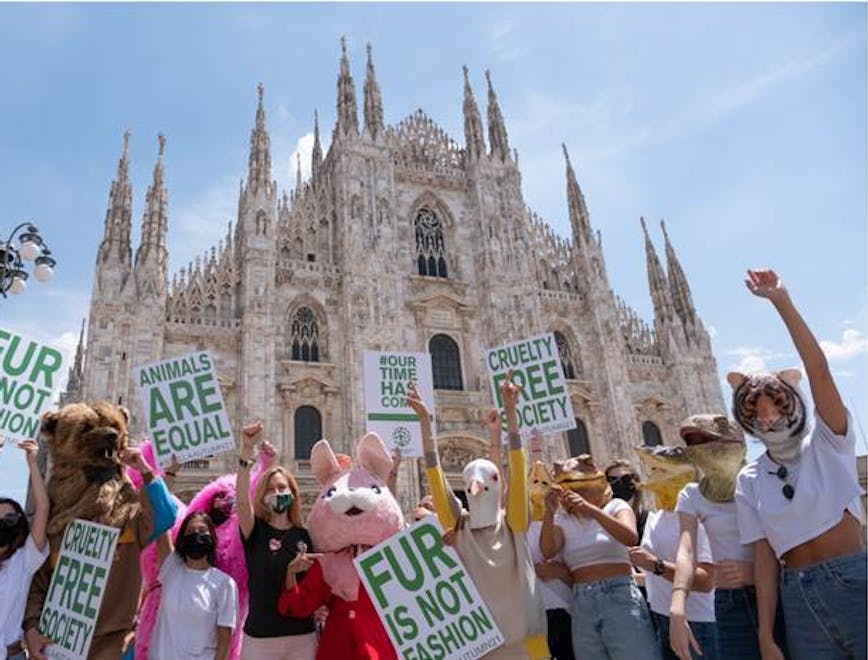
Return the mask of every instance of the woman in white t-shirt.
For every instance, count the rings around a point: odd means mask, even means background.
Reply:
[[[214,557],[216,533],[213,523],[206,512],[194,512],[186,517],[179,528],[176,548],[173,553],[168,531],[157,541],[161,564],[158,578],[163,587],[158,618],[150,644],[148,656],[152,660],[225,660],[228,656],[238,608],[237,586],[231,576],[214,567]]]
[[[733,388],[733,415],[745,431],[761,440],[767,451],[740,471],[736,484],[736,501],[741,542],[754,544],[760,644],[764,659],[783,657],[771,634],[778,594],[783,606],[789,652],[797,660],[866,658],[866,557],[861,526],[860,487],[856,473],[855,438],[852,420],[840,397],[822,349],[794,305],[777,274],[772,270],[748,271],[747,285],[752,294],[771,301],[787,328],[804,365],[816,409],[814,429],[809,435],[805,402],[797,386],[802,374],[796,369],[747,376],[734,372],[726,378]]]
[[[627,548],[637,544],[636,517],[630,505],[619,499],[612,499],[612,491],[603,473],[594,466],[588,455],[568,460],[567,465],[556,463],[556,484],[545,498],[545,510],[540,537],[540,549],[544,557],[551,558],[562,552],[564,561],[570,570],[573,584],[572,623],[573,647],[582,660],[659,660],[654,631],[646,603],[632,577],[632,567]],[[558,503],[563,507],[564,513],[557,512]]]
[[[49,502],[44,482],[37,463],[38,445],[33,439],[17,444],[25,452],[30,475],[31,489],[35,506],[35,512],[30,525],[19,503],[10,498],[0,498],[0,651],[9,660],[24,660],[26,655],[21,642],[23,616],[32,577],[44,562],[48,555],[46,528],[49,510]]]

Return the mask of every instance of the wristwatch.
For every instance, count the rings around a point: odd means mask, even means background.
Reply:
[[[245,459],[239,456],[238,461],[238,465],[243,468],[248,469],[254,465],[255,461],[254,459]]]
[[[665,563],[661,558],[657,558],[654,563],[653,567],[653,571],[654,575],[658,575],[658,576],[662,575],[665,571]]]

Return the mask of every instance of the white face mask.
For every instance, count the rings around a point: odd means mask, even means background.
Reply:
[[[754,432],[764,444],[770,456],[777,461],[786,463],[795,461],[799,458],[802,448],[802,441],[808,432],[808,428],[803,428],[801,432],[793,436],[790,429],[785,429],[777,431]]]
[[[474,529],[490,527],[497,523],[500,515],[502,486],[497,468],[491,461],[484,459],[476,459],[468,464],[463,471],[463,476],[468,503],[469,515],[469,528]]]

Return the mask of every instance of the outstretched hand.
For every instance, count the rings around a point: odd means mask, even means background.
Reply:
[[[766,298],[774,302],[786,296],[787,291],[778,275],[774,270],[768,269],[761,270],[748,270],[745,283],[750,292],[759,297]]]
[[[429,419],[429,411],[425,403],[418,392],[415,383],[411,382],[408,386],[407,391],[406,405],[412,409],[419,417],[420,419]]]

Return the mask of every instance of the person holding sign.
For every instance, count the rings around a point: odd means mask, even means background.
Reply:
[[[313,549],[313,543],[302,523],[298,484],[292,474],[284,467],[277,465],[266,469],[259,477],[252,500],[250,492],[251,470],[255,462],[253,456],[256,444],[264,429],[260,421],[243,427],[236,482],[236,507],[248,575],[249,611],[245,623],[241,654],[242,660],[313,660],[317,644],[313,617],[284,617],[279,614],[277,604],[283,587],[282,580],[290,563],[300,553],[300,548]]]
[[[215,567],[216,530],[211,518],[205,512],[193,512],[184,519],[178,532],[177,545],[174,551],[169,531],[158,539],[158,551],[161,564],[159,578],[162,585],[162,594],[157,623],[150,643],[148,656],[149,660],[226,660],[229,654],[232,632],[235,627],[238,603],[237,590],[234,580],[227,574]]]
[[[450,542],[458,553],[505,638],[504,646],[493,650],[486,658],[549,658],[549,651],[546,640],[546,621],[536,582],[533,563],[528,552],[525,537],[529,524],[527,475],[526,462],[520,436],[517,412],[519,389],[513,382],[510,370],[501,386],[509,437],[508,467],[509,477],[509,490],[506,510],[501,505],[502,483],[498,468],[488,459],[477,459],[470,462],[463,470],[469,511],[462,510],[459,500],[448,489],[440,463],[436,441],[431,432],[428,409],[413,386],[409,391],[408,404],[415,411],[421,422],[427,479],[434,501],[436,513],[443,527],[449,530]]]
[[[18,502],[9,498],[0,498],[0,595],[0,652],[5,649],[6,657],[11,660],[22,660],[26,657],[21,642],[22,630],[21,626],[29,588],[33,576],[48,556],[46,529],[49,511],[49,502],[44,481],[37,465],[38,443],[32,439],[17,444],[26,454],[35,508],[32,524],[28,524],[27,517]]]
[[[556,464],[556,483],[545,497],[545,511],[540,538],[540,548],[544,557],[551,558],[561,552],[571,572],[573,581],[572,634],[573,647],[584,660],[659,660],[655,635],[647,605],[634,581],[628,549],[638,543],[635,514],[629,504],[619,499],[612,499],[612,491],[602,471],[597,469],[588,455],[569,459],[565,464]],[[564,512],[556,512],[560,503]]]

